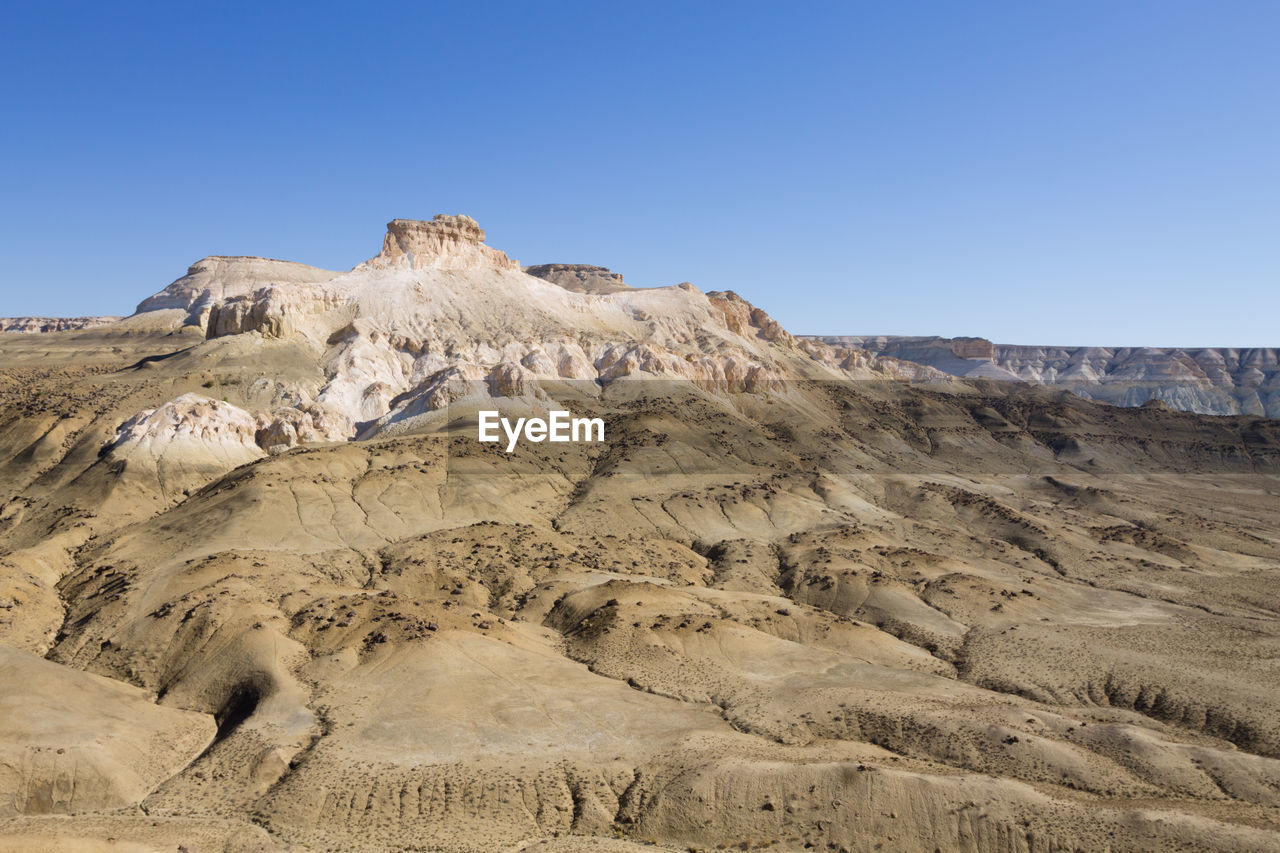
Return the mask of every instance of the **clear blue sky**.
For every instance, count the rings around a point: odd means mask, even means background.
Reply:
[[[208,254],[256,254],[345,270],[377,252],[386,220],[462,211],[478,218],[493,244],[525,263],[564,261],[608,265],[639,286],[692,281],[703,289],[735,289],[797,332],[983,335],[1007,343],[1278,346],[1280,338],[1280,3],[1157,0],[1050,0],[1046,2],[632,3],[461,2],[442,3],[4,4],[0,25],[0,315],[124,313]]]

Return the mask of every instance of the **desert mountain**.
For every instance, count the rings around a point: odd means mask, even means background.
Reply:
[[[1045,347],[1000,345],[981,338],[898,337],[888,336],[823,336],[812,338],[832,345],[865,349],[875,354],[930,366],[954,376],[973,379],[1018,380],[1067,388],[1080,396],[1122,406],[1138,406],[1155,400],[1176,409],[1206,414],[1247,414],[1280,417],[1280,350],[1269,348]]]
[[[1280,844],[1280,614],[1280,422],[1252,415],[1209,417],[1162,407],[1114,408],[1050,387],[962,378],[849,345],[796,338],[732,292],[627,287],[600,267],[523,267],[489,245],[471,218],[391,221],[380,253],[346,273],[257,258],[206,258],[124,320],[94,328],[0,338],[0,664],[7,686],[0,722],[0,849],[220,850],[679,851],[716,849],[948,851],[1275,850]],[[606,422],[603,443],[523,444],[513,454],[475,440],[477,408],[532,413],[559,406]]]
[[[731,292],[705,294],[691,286],[631,289],[603,268],[557,264],[526,269],[484,243],[485,232],[470,217],[441,215],[430,221],[396,220],[389,223],[381,253],[342,275],[295,263],[257,258],[211,257],[195,263],[183,278],[141,303],[131,322],[171,331],[192,327],[207,342],[179,355],[184,363],[279,356],[292,368],[255,384],[240,422],[257,421],[257,434],[235,429],[222,434],[252,455],[255,443],[263,449],[283,449],[304,441],[365,438],[409,430],[458,396],[520,397],[544,380],[603,385],[624,378],[682,379],[740,390],[777,385],[791,378],[940,378],[934,370],[889,359],[872,359],[861,351],[796,340],[763,312]],[[145,423],[149,442],[156,429],[198,423],[212,408],[193,413],[200,400],[188,397]],[[118,449],[126,453],[136,426],[131,426]]]
[[[47,317],[16,317],[0,318],[0,333],[41,333],[84,329],[109,324],[122,318],[114,316],[94,316],[90,317],[57,318]]]

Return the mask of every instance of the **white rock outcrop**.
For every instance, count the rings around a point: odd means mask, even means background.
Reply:
[[[140,314],[163,310],[179,309],[185,312],[187,324],[206,328],[212,308],[237,297],[246,297],[275,285],[312,284],[330,280],[336,273],[298,263],[255,257],[209,256],[191,265],[186,275],[138,305],[136,313]]]
[[[356,269],[378,269],[474,269],[486,267],[515,270],[521,267],[502,252],[484,244],[485,233],[474,219],[468,216],[439,214],[429,221],[397,219],[388,223],[382,252]]]
[[[154,468],[171,465],[189,469],[228,470],[262,457],[264,453],[257,443],[256,436],[259,426],[253,414],[228,403],[189,393],[155,408],[141,412],[120,426],[114,439],[106,448],[106,455],[112,460]]]
[[[269,414],[259,414],[256,419],[257,427],[254,437],[258,446],[269,452],[285,449],[299,444],[336,442],[346,440],[354,431],[354,424],[348,417],[333,408],[311,403],[304,403],[297,406],[282,407]]]
[[[309,349],[325,378],[321,388],[302,399],[295,393],[279,411],[242,412],[232,443],[242,455],[304,443],[374,435],[386,428],[404,429],[413,419],[464,397],[538,397],[538,382],[572,380],[602,385],[622,379],[680,379],[728,392],[780,389],[787,378],[936,378],[943,375],[929,368],[873,359],[864,352],[796,339],[767,314],[732,292],[704,293],[688,283],[661,288],[630,288],[605,268],[559,264],[533,268],[545,277],[530,275],[502,252],[484,244],[485,233],[471,217],[440,215],[429,221],[397,219],[388,223],[381,252],[347,273],[336,274],[305,265],[254,258],[208,258],[138,308],[141,313],[181,308],[188,323],[202,325],[209,340],[253,334],[262,340],[282,339]],[[227,413],[209,410],[206,414],[222,421],[214,433],[228,429]]]

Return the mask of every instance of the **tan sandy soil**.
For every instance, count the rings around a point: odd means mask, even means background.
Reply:
[[[511,455],[474,441],[474,404],[358,441],[312,442],[229,458],[219,407],[170,411],[171,424],[120,451],[118,427],[191,393],[256,413],[278,376],[319,383],[325,374],[310,345],[253,331],[211,339],[163,311],[92,329],[5,338],[0,356],[0,850],[305,850],[590,851],[751,849],[919,851],[1280,850],[1280,423],[1262,418],[1200,416],[1155,408],[1118,409],[1023,385],[801,379],[751,393],[677,378],[612,382],[593,395],[544,382],[543,393],[608,421],[605,444],[524,445]]]

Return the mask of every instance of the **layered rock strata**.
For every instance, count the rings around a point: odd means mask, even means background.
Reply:
[[[1019,380],[1043,385],[1064,386],[1083,397],[1122,406],[1138,406],[1152,400],[1161,401],[1175,409],[1204,414],[1247,414],[1280,417],[1280,348],[1041,347],[994,344],[981,338],[900,337],[888,336],[822,336],[810,338],[830,345],[857,347],[878,355],[916,362],[965,379]]]

